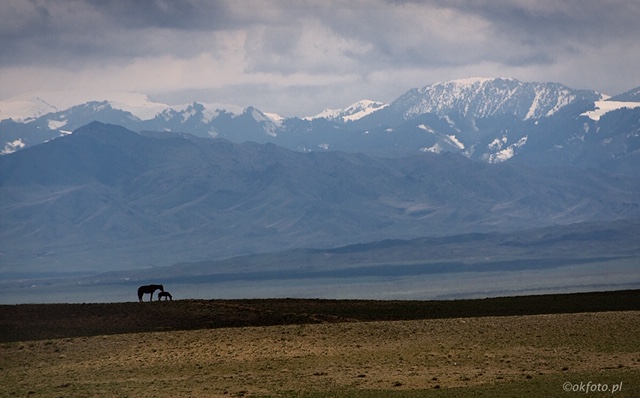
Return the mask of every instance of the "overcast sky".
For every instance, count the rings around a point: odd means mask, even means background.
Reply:
[[[252,105],[264,111],[290,116],[314,115],[326,108],[342,108],[362,98],[389,102],[411,88],[464,77],[514,77],[524,81],[555,81],[576,88],[587,88],[614,95],[640,85],[640,0],[503,0],[391,1],[378,0],[318,1],[103,0],[1,0],[0,5],[0,100],[29,93],[64,91],[68,97],[103,99],[115,90],[148,93],[156,100],[173,104],[195,101],[227,103],[244,107]]]

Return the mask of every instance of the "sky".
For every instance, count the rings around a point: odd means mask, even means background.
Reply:
[[[640,85],[640,2],[636,0],[436,0],[411,1],[375,0],[272,1],[150,0],[3,0],[0,4],[0,101],[37,95],[55,104],[107,99],[115,92],[147,93],[157,102],[179,104],[197,101],[249,106],[284,116],[311,116],[327,108],[342,108],[362,99],[390,102],[412,88],[460,78],[477,77],[512,77],[524,81],[550,81],[615,95]]]

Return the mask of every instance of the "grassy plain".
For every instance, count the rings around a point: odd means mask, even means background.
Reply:
[[[637,291],[620,293],[598,293],[583,295],[540,296],[531,302],[555,302],[557,307],[534,314],[517,297],[501,301],[469,300],[446,302],[388,302],[301,300],[182,301],[170,302],[101,304],[102,314],[89,305],[1,306],[0,396],[85,397],[227,397],[231,396],[296,397],[446,397],[475,396],[502,397],[577,396],[594,387],[608,391],[588,391],[588,396],[640,397],[640,304]],[[136,316],[139,312],[175,314],[174,308],[196,323],[211,317],[209,327],[176,328],[154,331],[141,331]],[[23,331],[50,325],[49,330],[25,339],[15,339],[16,325],[6,318],[27,309],[36,319],[22,318]],[[123,312],[119,318],[107,312],[117,330],[103,329],[105,309],[111,306]],[[61,323],[55,326],[47,316],[37,317],[51,308]],[[479,316],[465,315],[461,308],[475,308]],[[90,321],[80,328],[74,313]],[[487,303],[492,303],[499,313],[489,314]],[[565,382],[578,392],[564,392]],[[61,335],[65,324],[70,327],[66,336]],[[615,303],[612,299],[624,297],[628,301]],[[433,317],[424,309],[432,305]],[[593,305],[594,311],[578,310]],[[224,313],[231,317],[225,325]]]

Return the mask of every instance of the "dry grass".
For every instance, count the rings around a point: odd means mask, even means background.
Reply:
[[[640,397],[640,311],[392,321],[327,323],[121,334],[3,343],[0,347],[0,396],[86,397],[170,397],[287,396],[330,397],[437,396],[578,396],[561,390],[563,382],[624,383],[616,397]],[[608,396],[612,395],[593,392],[588,396]]]

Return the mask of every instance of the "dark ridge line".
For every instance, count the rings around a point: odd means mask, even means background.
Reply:
[[[504,297],[477,299],[435,300],[343,300],[321,299],[246,299],[178,300],[170,301],[75,304],[32,304],[0,305],[0,343],[35,340],[84,337],[100,335],[240,327],[324,323],[417,320],[500,316],[525,316],[530,315],[620,311],[640,311],[640,289],[631,290]]]

